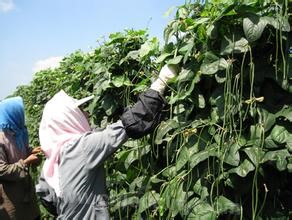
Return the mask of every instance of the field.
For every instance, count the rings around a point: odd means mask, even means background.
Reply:
[[[89,53],[76,51],[63,59],[59,68],[39,71],[29,85],[18,87],[14,94],[24,97],[31,145],[38,145],[38,128],[44,104],[61,88],[74,97],[80,98],[94,93],[95,97],[87,108],[91,115],[91,124],[101,127],[118,120],[123,108],[134,103],[138,95],[150,86],[151,82],[165,63],[174,64],[180,68],[178,75],[169,83],[165,96],[169,104],[165,110],[163,120],[154,133],[138,140],[129,140],[105,163],[110,200],[111,216],[115,219],[266,219],[289,219],[292,215],[292,83],[292,63],[291,4],[288,0],[278,1],[261,0],[245,1],[220,1],[216,0],[203,3],[191,1],[177,8],[176,15],[164,30],[164,41],[160,42],[156,37],[149,38],[146,30],[129,30],[111,34],[100,46]],[[39,171],[35,170],[33,174],[36,180]],[[44,217],[48,215],[42,207]]]

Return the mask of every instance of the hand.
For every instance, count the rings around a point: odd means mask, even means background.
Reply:
[[[40,162],[40,158],[36,155],[38,154],[32,154],[28,156],[24,161],[24,163],[28,166],[34,164],[38,164]]]
[[[33,148],[31,152],[31,154],[36,154],[43,153],[42,149],[40,149],[42,148],[38,146],[38,147]]]
[[[160,71],[158,78],[152,83],[150,88],[157,91],[162,94],[163,94],[164,91],[168,81],[175,77],[178,71],[176,66],[175,65],[171,65],[165,64]]]

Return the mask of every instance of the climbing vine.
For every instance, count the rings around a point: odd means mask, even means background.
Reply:
[[[187,1],[185,5],[178,6],[174,19],[165,27],[163,47],[156,38],[149,38],[145,30],[128,30],[110,35],[100,46],[89,53],[77,51],[64,58],[59,68],[45,70],[37,73],[29,85],[19,87],[14,95],[21,95],[25,99],[28,126],[32,145],[38,145],[38,126],[44,104],[60,89],[77,98],[92,94],[96,95],[94,99],[86,108],[91,114],[91,124],[100,127],[118,120],[124,107],[132,104],[136,101],[138,94],[146,90],[165,63],[177,65],[180,70],[177,76],[169,83],[165,96],[169,104],[165,110],[163,120],[153,133],[138,140],[129,140],[106,162],[107,182],[110,195],[110,206],[111,216],[116,219],[288,219],[292,214],[292,192],[291,188],[292,176],[292,146],[291,137],[292,133],[291,60],[292,37],[290,29],[292,4],[287,0],[280,1],[264,0],[243,1]]]

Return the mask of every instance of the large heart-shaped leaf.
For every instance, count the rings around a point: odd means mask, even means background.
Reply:
[[[255,167],[249,160],[245,159],[237,168],[233,168],[228,171],[230,173],[235,173],[240,176],[243,177],[244,177],[249,173],[255,169]]]
[[[220,58],[213,54],[214,53],[208,52],[205,55],[205,57],[201,66],[200,70],[202,74],[211,75],[215,74],[216,73],[220,70],[223,70],[227,68],[228,67],[228,63],[227,62],[224,58]]]
[[[243,29],[246,37],[249,42],[252,42],[258,40],[261,36],[267,23],[263,18],[262,20],[259,16],[253,15],[250,16],[243,19]]]

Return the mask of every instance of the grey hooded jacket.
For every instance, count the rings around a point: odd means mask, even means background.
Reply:
[[[105,173],[103,165],[104,160],[110,155],[117,150],[120,145],[127,140],[127,137],[125,129],[121,121],[110,125],[102,130],[98,130],[88,133],[83,136],[73,144],[65,146],[61,153],[61,159],[59,167],[60,177],[60,181],[61,197],[58,203],[58,213],[60,213],[57,219],[85,219],[89,220],[102,219],[109,219],[106,187],[105,186]]]
[[[74,219],[79,220],[105,220],[109,219],[108,202],[108,196],[105,182],[106,178],[103,164],[106,159],[112,154],[129,138],[139,138],[153,131],[161,119],[161,112],[166,105],[165,99],[156,91],[150,89],[139,96],[139,100],[132,107],[126,108],[119,121],[110,125],[103,129],[98,129],[87,133],[74,142],[63,147],[60,156],[59,172],[61,196],[57,201],[52,201],[51,204],[57,203],[57,211],[58,215],[57,219],[68,220]],[[53,191],[46,189],[49,185],[44,183],[44,178],[40,178],[37,188],[38,195],[43,199],[53,200],[57,197],[49,195]]]

